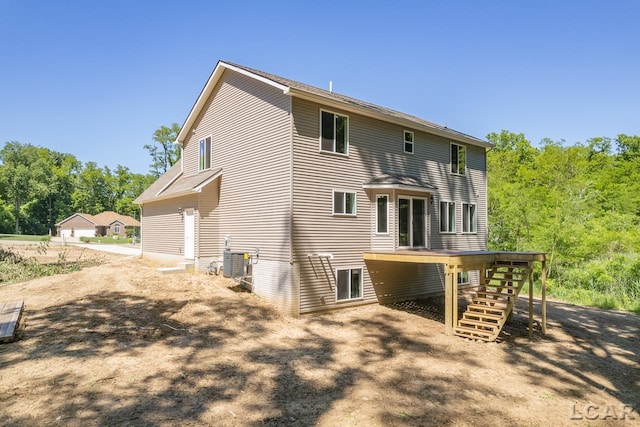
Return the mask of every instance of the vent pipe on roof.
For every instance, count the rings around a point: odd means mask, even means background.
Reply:
[[[331,80],[329,83],[329,92],[332,93],[333,93],[333,84]]]

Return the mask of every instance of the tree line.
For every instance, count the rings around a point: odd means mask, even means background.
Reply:
[[[91,161],[84,164],[73,155],[15,141],[6,142],[0,153],[0,233],[43,235],[50,233],[55,234],[55,224],[77,212],[95,214],[105,211],[113,211],[139,219],[139,207],[133,203],[134,199],[180,158],[180,148],[172,144],[181,128],[174,122],[170,127],[162,126],[153,133],[153,143],[143,146],[148,150],[152,160],[148,174],[133,173],[126,167],[118,165],[113,170],[106,166],[102,167]]]
[[[563,141],[543,140],[536,148],[522,135],[503,130],[499,133],[491,133],[486,137],[494,146],[487,156],[488,182],[488,243],[490,249],[513,251],[542,251],[547,253],[551,291],[561,298],[608,307],[625,308],[640,312],[640,170],[640,137],[621,134],[615,138],[595,137],[584,142],[568,145]]]

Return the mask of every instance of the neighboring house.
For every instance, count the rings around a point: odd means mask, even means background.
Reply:
[[[297,314],[369,303],[407,299],[444,292],[443,266],[427,264],[364,262],[364,251],[429,250],[487,250],[487,216],[486,153],[490,143],[399,112],[252,69],[221,61],[215,68],[184,123],[176,141],[182,148],[182,159],[135,200],[141,207],[142,256],[176,261],[193,260],[198,269],[205,269],[211,261],[222,260],[226,249],[251,253],[251,284],[254,292],[287,313]],[[477,281],[478,273],[459,273],[459,282]]]
[[[74,214],[56,224],[57,230],[57,235],[61,237],[75,237],[116,236],[125,237],[128,229],[131,234],[139,235],[140,222],[129,216],[118,214],[112,211],[107,211],[94,215],[79,213]]]

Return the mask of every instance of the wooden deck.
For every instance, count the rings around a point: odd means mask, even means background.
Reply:
[[[458,290],[457,273],[462,271],[479,270],[481,277],[485,277],[485,271],[495,263],[500,261],[519,262],[526,262],[530,264],[534,262],[540,262],[542,267],[542,305],[542,332],[546,334],[546,254],[541,252],[472,251],[438,250],[398,250],[396,251],[370,251],[363,254],[364,260],[391,262],[438,264],[444,265],[445,279],[445,333],[451,335],[458,323],[458,319],[454,316],[458,313],[457,300]],[[529,330],[531,335],[533,327],[533,279],[532,275],[529,279]]]
[[[7,342],[12,342],[15,338],[15,332],[24,306],[23,301],[15,301],[13,302],[0,303],[0,343]]]

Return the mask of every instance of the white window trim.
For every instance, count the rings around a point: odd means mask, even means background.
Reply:
[[[350,145],[349,139],[350,122],[350,118],[347,114],[339,113],[329,110],[324,109],[320,109],[319,118],[319,152],[325,154],[335,155],[345,157],[349,157]],[[346,117],[347,120],[345,133],[346,137],[345,144],[346,148],[345,153],[340,153],[335,150],[335,145],[336,143],[334,134],[334,151],[322,150],[322,113],[324,112],[339,116]],[[335,127],[334,132],[335,134]]]
[[[405,154],[409,154],[413,155],[415,152],[415,135],[413,131],[404,130],[403,133],[403,151]],[[406,141],[406,134],[411,134],[411,151],[407,151],[406,149],[406,145],[408,141]]]
[[[430,228],[429,225],[429,203],[428,198],[412,196],[402,195],[402,194],[397,196],[396,205],[396,223],[395,228],[398,232],[397,239],[398,249],[428,249],[430,244],[429,233]],[[400,246],[399,243],[400,238],[399,233],[399,225],[400,223],[399,218],[400,212],[398,207],[399,199],[407,199],[411,200],[411,216],[413,219],[413,214],[412,210],[413,206],[413,200],[423,200],[425,204],[425,237],[425,246]],[[413,228],[410,224],[409,230],[410,232],[409,241],[413,242]]]
[[[332,192],[332,215],[336,217],[357,217],[357,191],[342,190],[338,189],[334,189]],[[336,192],[340,193],[344,193],[344,205],[346,211],[346,194],[349,193],[354,195],[354,206],[353,213],[335,213],[335,194]]]
[[[389,194],[376,194],[375,213],[375,235],[390,235],[390,215],[389,217],[390,211],[390,198]],[[378,199],[386,196],[387,202],[387,207],[386,205],[387,211],[386,215],[387,223],[387,232],[378,232]]]
[[[204,171],[209,170],[212,168],[212,164],[211,155],[213,152],[213,140],[212,135],[208,135],[198,140],[198,171],[200,172]],[[210,147],[209,166],[207,167],[201,168],[201,144],[202,142],[207,140],[208,138],[210,142]],[[205,161],[205,165],[206,167],[206,163]]]
[[[460,176],[466,176],[467,164],[467,149],[466,145],[450,142],[450,146],[449,155],[450,159],[449,166],[449,171],[451,175]],[[465,161],[464,170],[461,174],[460,171],[456,172],[452,172],[451,170],[452,160],[453,160],[451,154],[451,147],[454,146],[463,147],[465,151]],[[459,148],[458,151],[459,153]]]
[[[352,267],[336,268],[334,272],[335,276],[335,299],[336,303],[346,303],[355,301],[359,301],[364,299],[364,269],[363,265],[358,267]],[[354,270],[360,270],[360,296],[355,298],[338,299],[338,272],[342,270],[349,270],[349,280],[351,280],[351,272]],[[351,285],[349,282],[349,286]]]
[[[466,285],[471,284],[471,279],[469,273],[469,271],[458,271],[457,276],[458,285]],[[464,276],[466,276],[466,280],[464,280]]]
[[[444,234],[453,235],[457,234],[457,205],[454,201],[448,200],[440,200],[438,206],[438,227],[440,234]],[[454,222],[453,231],[442,231],[442,219],[441,204],[446,202],[448,205],[453,204],[454,214]],[[448,222],[449,215],[447,215],[447,220]],[[449,206],[447,214],[449,214]]]
[[[462,204],[462,213],[461,217],[462,223],[462,234],[468,234],[473,235],[478,233],[478,223],[477,218],[478,212],[478,208],[476,203],[464,202]],[[465,227],[465,223],[464,219],[465,217],[464,213],[465,211],[465,207],[469,207],[471,206],[475,206],[475,217],[474,215],[475,221],[474,220],[475,226],[475,231],[464,231]],[[471,229],[471,224],[473,223],[469,222],[469,229]],[[472,220],[471,216],[469,214],[469,217],[470,221]]]

